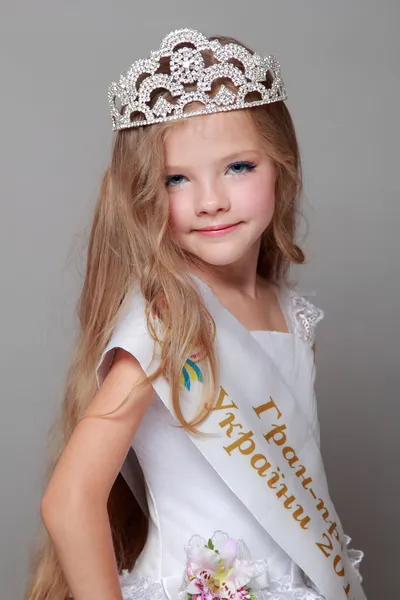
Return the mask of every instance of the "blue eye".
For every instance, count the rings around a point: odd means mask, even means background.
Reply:
[[[257,165],[253,163],[245,161],[239,161],[229,165],[228,170],[229,172],[229,170],[234,174],[240,175],[250,171],[256,168]]]
[[[176,187],[184,182],[182,181],[186,178],[182,175],[173,175],[165,178],[165,182],[166,186]]]
[[[228,166],[227,171],[235,175],[240,175],[255,169],[258,166],[254,163],[246,161],[237,161]],[[168,187],[177,187],[183,184],[186,179],[185,175],[175,174],[176,175],[167,176],[165,179],[165,185]]]

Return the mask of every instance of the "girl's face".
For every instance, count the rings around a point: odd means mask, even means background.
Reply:
[[[262,148],[260,137],[252,120],[244,111],[240,110],[190,118],[168,130],[165,145],[166,171],[166,183],[170,205],[170,221],[180,246],[210,265],[217,266],[240,265],[245,268],[255,267],[258,258],[261,236],[271,221],[274,212],[276,171],[274,164]]]

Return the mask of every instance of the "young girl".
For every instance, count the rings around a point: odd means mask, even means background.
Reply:
[[[329,494],[319,447],[319,432],[314,393],[314,332],[322,313],[298,293],[287,277],[290,265],[304,263],[304,255],[295,242],[295,223],[301,184],[298,148],[278,62],[273,56],[262,58],[230,38],[207,38],[194,30],[173,31],[147,59],[138,61],[108,90],[114,131],[118,131],[109,168],[104,176],[91,232],[85,281],[79,305],[80,334],[70,372],[62,414],[62,440],[40,508],[48,536],[37,556],[26,600],[212,600],[218,598],[238,600],[364,600],[357,568],[363,553],[350,550]]]

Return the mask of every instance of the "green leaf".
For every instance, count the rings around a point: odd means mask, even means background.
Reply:
[[[206,547],[212,550],[215,550],[213,543],[211,539],[210,540],[209,538],[208,543]]]

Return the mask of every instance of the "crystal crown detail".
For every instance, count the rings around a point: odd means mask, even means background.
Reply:
[[[264,58],[235,43],[222,44],[217,40],[211,40],[197,31],[190,29],[181,29],[172,32],[165,37],[158,51],[151,52],[149,59],[141,59],[133,63],[126,73],[121,76],[118,83],[114,82],[109,86],[108,94],[113,130],[141,126],[194,116],[238,109],[242,109],[285,100],[287,95],[281,75],[280,65],[274,56],[270,55]],[[235,92],[222,83],[216,95],[211,94],[213,83],[220,79],[232,81]],[[203,55],[204,50],[212,54],[216,62],[206,68]],[[170,102],[160,94],[154,103],[153,98],[155,90],[169,92]],[[200,103],[203,107],[198,110],[184,109],[189,103]],[[164,72],[166,63],[169,74],[160,71],[161,64]]]

